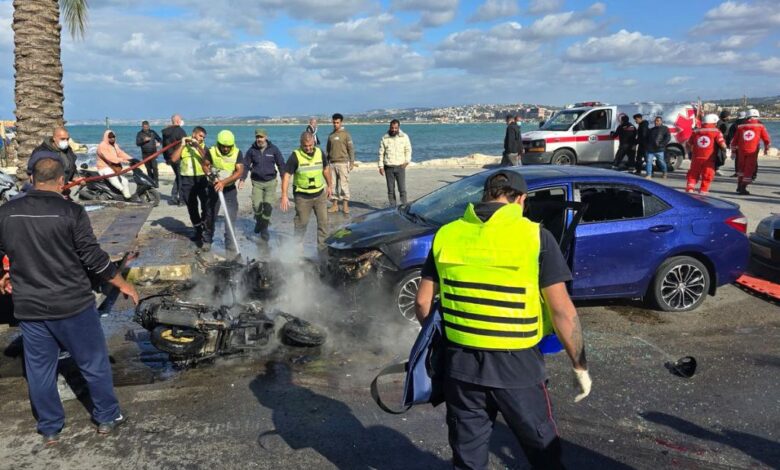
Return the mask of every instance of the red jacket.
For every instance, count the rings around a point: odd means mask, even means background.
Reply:
[[[688,142],[692,149],[693,159],[703,159],[707,160],[714,156],[717,147],[725,147],[725,140],[722,134],[715,124],[705,124],[704,127],[695,129],[694,130]]]
[[[731,144],[733,148],[737,149],[742,154],[748,154],[758,152],[760,145],[760,141],[764,142],[765,149],[768,149],[771,143],[769,135],[764,125],[757,120],[753,118],[738,126]]]

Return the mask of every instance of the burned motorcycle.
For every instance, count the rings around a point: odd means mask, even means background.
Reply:
[[[269,350],[275,336],[284,344],[293,347],[312,348],[324,344],[327,335],[323,330],[308,322],[283,312],[272,312],[268,315],[258,302],[226,306],[212,307],[204,304],[187,302],[164,295],[144,299],[136,309],[134,320],[150,332],[151,343],[158,349],[169,354],[172,361],[180,366],[191,365],[206,359],[245,352]]]

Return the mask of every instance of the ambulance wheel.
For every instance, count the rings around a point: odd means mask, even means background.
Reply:
[[[405,320],[412,322],[416,322],[415,304],[417,292],[421,281],[421,269],[413,269],[406,272],[395,285],[393,291],[393,298],[397,307],[398,311]]]
[[[680,168],[681,164],[685,157],[684,153],[680,149],[676,147],[667,147],[665,150],[665,157],[667,165],[667,171],[672,172]],[[659,172],[660,170],[656,162],[656,167]]]
[[[161,351],[166,352],[172,355],[184,357],[191,356],[198,354],[204,346],[206,339],[205,335],[198,331],[192,329],[163,325],[158,325],[152,332],[150,339],[153,346]]]
[[[572,165],[576,164],[576,157],[572,151],[565,149],[561,149],[554,153],[550,163],[554,165]]]

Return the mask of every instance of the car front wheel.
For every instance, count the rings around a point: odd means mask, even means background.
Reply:
[[[421,269],[413,269],[406,272],[395,285],[393,292],[397,310],[405,320],[412,322],[416,322],[415,304],[417,292],[418,292],[421,279]]]
[[[659,266],[651,286],[650,299],[655,306],[661,310],[672,312],[682,312],[694,310],[701,305],[709,291],[710,285],[710,276],[708,270],[700,261],[688,256],[677,256],[667,260]]]

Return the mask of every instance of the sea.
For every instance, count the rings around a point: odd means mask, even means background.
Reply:
[[[413,149],[413,161],[421,161],[464,156],[476,153],[498,156],[502,153],[505,128],[504,123],[464,123],[460,124],[402,124],[402,130],[410,136]],[[306,125],[264,125],[260,126],[235,125],[231,126],[204,126],[207,131],[206,145],[214,145],[219,130],[228,129],[234,133],[237,144],[242,151],[246,151],[254,141],[254,131],[256,127],[262,127],[267,130],[270,141],[279,147],[286,159],[298,145],[300,135],[305,129]],[[379,142],[383,134],[387,132],[388,126],[368,124],[351,125],[347,123],[345,127],[352,136],[356,151],[356,160],[363,162],[373,162],[378,160],[378,152]],[[68,127],[71,136],[76,142],[89,146],[89,156],[94,156],[95,148],[100,141],[106,128],[101,125],[76,125]],[[135,137],[141,126],[116,125],[111,128],[117,134],[118,143],[123,150],[132,156],[140,157],[140,148],[135,145]],[[780,121],[765,122],[775,147],[780,145]],[[323,148],[332,127],[327,123],[319,128],[318,135]],[[538,125],[527,123],[522,125],[522,131],[527,132],[536,129]],[[185,127],[188,132],[193,128],[188,124]],[[152,127],[160,134],[163,129]]]

